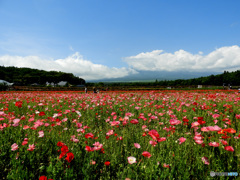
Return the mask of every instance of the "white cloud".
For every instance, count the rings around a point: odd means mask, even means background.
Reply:
[[[167,53],[162,50],[156,50],[149,52],[141,53],[137,55],[124,58],[125,62],[130,66],[120,68],[110,67],[103,65],[99,64],[95,64],[88,60],[85,60],[78,52],[72,55],[62,59],[44,59],[37,56],[12,56],[8,55],[0,56],[0,65],[9,66],[22,67],[26,67],[45,70],[49,71],[53,70],[71,73],[84,79],[87,81],[91,80],[95,80],[111,78],[121,78],[135,74],[142,75],[137,71],[157,71],[155,72],[167,71],[171,72],[175,71],[198,72],[222,72],[225,70],[230,71],[234,71],[240,69],[240,46],[231,46],[229,47],[225,47],[219,48],[210,53],[205,56],[201,51],[197,54],[192,54],[186,51],[182,50],[177,51],[173,53]]]
[[[125,62],[127,62],[130,67],[136,70],[153,71],[188,71],[193,72],[191,71],[204,72],[208,71],[217,72],[221,72],[225,70],[233,71],[239,69],[240,69],[240,46],[231,46],[229,47],[225,47],[219,48],[209,54],[204,56],[202,52],[199,52],[199,54],[192,54],[186,51],[182,50],[177,51],[174,53],[167,53],[162,50],[155,50],[151,52],[141,53],[137,55],[124,58]]]
[[[38,69],[47,70],[48,71],[53,70],[72,73],[75,75],[80,77],[86,80],[86,81],[90,80],[94,80],[108,78],[118,78],[126,76],[131,74],[135,74],[137,73],[134,69],[124,67],[120,68],[114,68],[116,67],[111,68],[100,64],[95,64],[90,61],[86,60],[84,60],[82,56],[78,53],[76,53],[64,59],[51,60],[41,59],[40,57],[36,56],[28,56],[24,57],[18,56],[11,56],[7,55],[3,56],[0,56],[0,65],[9,66],[22,67],[26,67]]]

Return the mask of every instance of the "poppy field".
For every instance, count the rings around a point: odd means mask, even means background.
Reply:
[[[98,94],[68,91],[62,92],[51,91],[47,92],[41,91],[28,92],[12,91],[0,93],[0,179],[52,179],[56,180],[65,179],[198,179],[211,179],[210,172],[237,172],[240,168],[240,149],[239,145],[240,131],[240,93],[232,90],[217,90],[185,91],[170,90],[166,91],[135,91],[129,92],[119,91],[98,93]],[[219,179],[237,179],[237,177],[219,177]]]

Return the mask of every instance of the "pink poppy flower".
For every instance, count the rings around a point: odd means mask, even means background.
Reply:
[[[225,150],[233,152],[234,150],[235,149],[231,146],[225,146],[224,148]]]
[[[100,142],[96,142],[93,144],[94,146],[93,150],[97,150],[95,151],[102,149],[103,145],[103,144],[98,143]]]
[[[76,126],[77,124],[77,128],[81,128],[82,127],[82,123],[77,123]]]
[[[16,127],[17,126],[19,126],[20,119],[14,119],[13,122],[15,124],[11,125]]]
[[[206,132],[210,131],[209,130],[208,127],[203,127],[202,126],[201,131]]]
[[[200,125],[197,121],[195,122],[194,122],[190,125],[192,125],[192,128],[195,127],[196,127]]]
[[[39,134],[38,138],[39,137],[44,137],[44,131],[40,131],[38,132]]]
[[[180,142],[178,143],[181,144],[186,141],[186,138],[182,137],[180,138],[179,139]]]
[[[194,141],[198,144],[202,144],[203,142],[203,140],[199,139],[200,140],[196,140]]]
[[[215,119],[221,116],[218,114],[214,114],[211,116]]]
[[[29,143],[29,148],[26,150],[31,151],[33,151],[35,149],[35,145],[34,144],[30,145]]]
[[[237,114],[235,115],[236,119],[240,119],[240,114]]]
[[[76,138],[72,138],[71,140],[76,143],[80,142],[78,141],[80,140]]]
[[[96,163],[96,161],[92,160],[90,160],[90,164],[93,165],[97,164]]]
[[[172,119],[169,121],[171,125],[176,125],[181,124],[181,121],[180,120]]]
[[[220,142],[224,145],[228,145],[228,142],[224,140],[221,140],[220,138]]]
[[[112,135],[113,135],[114,131],[112,130],[110,130],[105,134],[109,136]]]
[[[157,143],[156,141],[151,141],[153,140],[149,141],[149,145],[150,144],[155,147]]]
[[[141,148],[140,144],[136,143],[134,143],[134,146],[139,149],[140,148]]]
[[[209,146],[218,147],[219,147],[219,143],[215,142],[211,142],[210,141]]]
[[[115,126],[120,124],[120,121],[117,121],[113,120],[115,121],[110,122],[112,121],[108,122],[112,125],[110,126]]]
[[[18,146],[15,142],[11,147],[12,149],[10,150],[14,151],[18,149]]]
[[[204,164],[209,165],[210,164],[208,158],[206,157],[202,157],[202,162],[203,160]]]
[[[160,137],[162,138],[157,138],[158,143],[159,142],[166,141],[166,137]]]
[[[131,156],[126,159],[128,159],[128,163],[131,164],[136,163],[136,158],[132,156]]]
[[[216,126],[209,126],[207,127],[209,131],[221,131],[222,130],[219,126],[215,125]]]

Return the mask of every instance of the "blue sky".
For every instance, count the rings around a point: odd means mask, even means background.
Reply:
[[[0,0],[0,65],[37,68],[47,70],[57,70],[72,73],[88,80],[96,80],[106,78],[120,78],[138,74],[142,71],[156,72],[160,73],[166,71],[172,72],[181,71],[213,73],[240,69],[240,1],[234,0],[67,0]]]

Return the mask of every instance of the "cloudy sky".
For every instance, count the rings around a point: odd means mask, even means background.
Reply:
[[[54,70],[72,73],[83,78],[87,81],[111,78],[121,78],[135,76],[143,71],[151,73],[156,72],[176,72],[180,71],[191,72],[221,73],[225,70],[234,71],[240,68],[240,1],[236,0],[115,0],[10,0],[0,0],[0,66],[6,66],[27,67],[48,70]]]

